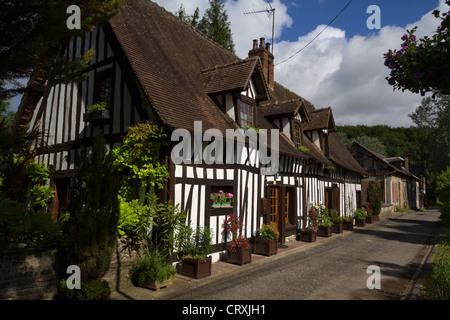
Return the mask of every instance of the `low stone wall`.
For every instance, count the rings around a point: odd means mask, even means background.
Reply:
[[[37,299],[53,299],[57,292],[57,276],[53,266],[57,249],[38,250],[34,249],[8,249],[0,251],[0,300]]]
[[[0,250],[0,300],[50,300],[55,298],[58,290],[58,284],[59,280],[54,269],[54,265],[57,249],[52,248],[47,250],[27,249],[14,249]],[[132,285],[129,275],[129,270],[131,266],[137,259],[137,254],[128,252],[119,242],[112,258],[110,268],[103,278],[108,282],[112,291],[117,291]],[[67,278],[71,275],[67,274]]]
[[[115,251],[112,257],[110,268],[107,273],[102,278],[108,282],[112,291],[120,291],[120,290],[133,285],[129,275],[129,271],[132,265],[138,258],[137,253],[133,251],[131,252],[119,241]]]
[[[392,217],[395,213],[395,208],[397,208],[393,205],[382,205],[381,211],[380,213],[380,217],[384,217],[387,218]]]

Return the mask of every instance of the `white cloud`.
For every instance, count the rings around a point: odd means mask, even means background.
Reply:
[[[407,116],[421,104],[422,96],[408,92],[394,91],[385,79],[389,74],[389,69],[385,67],[383,54],[390,49],[400,48],[401,38],[405,31],[417,25],[419,37],[432,34],[440,22],[429,12],[418,21],[405,27],[385,26],[377,33],[369,36],[355,36],[347,39],[343,30],[330,27],[308,47],[298,55],[275,68],[275,80],[312,102],[318,108],[332,106],[337,125],[351,124],[349,125],[364,124],[370,125],[383,124],[394,126],[411,126],[413,121]],[[276,59],[278,63],[299,50],[325,26],[318,26],[314,31],[305,36],[300,37],[296,42],[282,42],[277,44],[278,52]],[[441,11],[449,10],[441,0]]]

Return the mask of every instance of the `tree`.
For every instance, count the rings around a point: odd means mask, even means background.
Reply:
[[[181,4],[180,7],[176,13],[176,16],[185,22],[196,28],[198,28],[199,18],[199,8],[197,7],[193,15],[188,15],[185,10],[183,4]]]
[[[209,7],[200,21],[199,20],[199,9],[197,8],[192,16],[188,16],[182,4],[175,14],[182,20],[196,28],[206,36],[220,45],[229,51],[235,54],[233,40],[227,13],[221,0],[209,0]]]
[[[431,193],[434,188],[437,176],[450,165],[450,96],[436,93],[435,98],[429,97],[423,99],[421,104],[414,112],[409,115],[416,125],[421,129],[423,142],[421,146],[424,154],[424,160],[428,175],[428,183]]]
[[[446,94],[450,94],[450,11],[441,15],[440,10],[435,10],[433,13],[435,17],[442,20],[441,24],[437,29],[435,34],[430,37],[426,36],[418,40],[414,34],[418,27],[408,30],[402,38],[403,41],[401,50],[390,50],[384,55],[385,59],[384,64],[391,70],[390,77],[385,78],[394,89],[408,90],[415,93],[419,93],[423,96],[427,92],[434,90]],[[446,4],[450,5],[450,0],[446,0]]]
[[[0,2],[0,28],[2,35],[0,39],[0,99],[7,99],[24,91],[25,85],[18,80],[29,79],[32,74],[35,79],[67,81],[68,76],[80,76],[75,71],[80,71],[84,68],[92,55],[93,51],[75,61],[71,61],[64,55],[67,44],[72,36],[82,36],[96,25],[107,20],[116,13],[123,0],[80,0],[75,3],[80,9],[80,29],[69,29],[66,22],[70,16],[67,12],[67,8],[75,2],[70,0],[57,1],[37,0],[6,0]],[[36,85],[42,85],[42,81],[32,81]]]

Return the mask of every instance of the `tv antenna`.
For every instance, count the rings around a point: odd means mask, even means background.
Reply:
[[[244,15],[256,14],[260,13],[264,13],[264,12],[268,14],[269,19],[272,18],[272,53],[273,55],[274,41],[274,32],[275,14],[275,8],[272,7],[270,3],[269,2],[270,9],[261,10],[244,12]]]

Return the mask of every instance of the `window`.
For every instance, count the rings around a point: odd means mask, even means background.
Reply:
[[[254,126],[254,108],[252,105],[242,102],[240,102],[240,123],[242,128],[245,128],[249,126]]]
[[[299,124],[295,123],[294,124],[294,137],[293,141],[295,145],[297,148],[301,146],[302,144],[302,139],[301,128]]]
[[[113,89],[113,76],[112,72],[107,71],[96,74],[96,78],[94,94],[94,103],[104,102],[108,108],[112,105]]]

